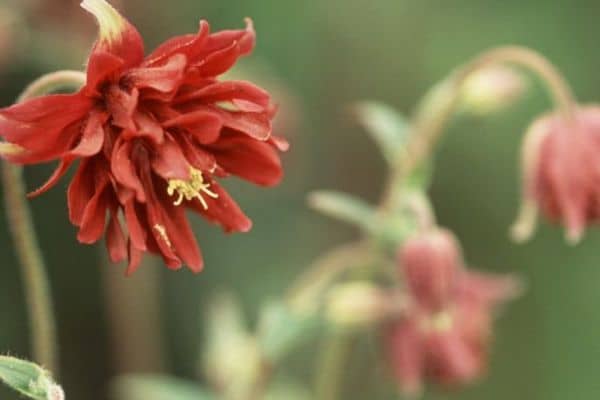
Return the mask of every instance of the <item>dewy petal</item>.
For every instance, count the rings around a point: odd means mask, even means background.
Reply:
[[[222,227],[224,231],[228,233],[237,232],[248,232],[252,226],[252,222],[243,212],[237,204],[221,186],[214,181],[210,182],[210,190],[217,194],[217,199],[206,195],[205,200],[208,206],[206,210],[199,201],[186,202],[186,205],[203,216],[208,220]]]
[[[275,149],[268,142],[261,142],[237,133],[224,136],[217,142],[210,146],[210,150],[214,155],[219,166],[223,168],[226,172],[233,174],[259,185],[268,186],[275,185],[280,182],[283,176],[283,172],[279,156]]]
[[[164,59],[169,58],[175,54],[182,54],[192,61],[201,51],[208,38],[210,28],[207,21],[202,20],[199,25],[199,29],[198,33],[179,36],[171,39],[162,44],[147,57],[143,64],[144,67],[150,67],[161,63]]]
[[[143,41],[138,31],[113,7],[106,0],[83,0],[81,6],[87,11],[94,15],[99,25],[99,37],[94,48],[93,52],[100,51],[108,52],[123,60],[125,69],[127,68],[138,65],[142,62],[144,55]]]

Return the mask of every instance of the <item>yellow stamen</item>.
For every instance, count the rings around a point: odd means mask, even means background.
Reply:
[[[157,224],[153,226],[155,227],[154,228],[159,234],[168,246],[168,247],[172,247],[170,240],[167,234],[166,229],[163,225]]]
[[[14,155],[23,152],[24,150],[23,148],[15,144],[6,142],[0,142],[0,155]]]
[[[190,166],[190,177],[188,180],[176,179],[169,179],[168,184],[167,193],[172,197],[176,192],[179,196],[174,203],[175,207],[181,205],[184,199],[190,201],[197,198],[201,203],[204,209],[208,209],[208,204],[202,195],[206,195],[214,199],[218,198],[217,194],[210,190],[210,184],[205,182],[203,177],[202,172]]]
[[[454,321],[451,312],[446,310],[447,311],[441,311],[423,320],[421,328],[427,332],[436,332],[440,333],[442,332],[446,332],[452,328]]]

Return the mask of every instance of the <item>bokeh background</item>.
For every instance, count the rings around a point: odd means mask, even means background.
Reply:
[[[347,105],[361,99],[379,99],[408,114],[421,94],[450,70],[484,49],[504,44],[525,44],[547,55],[568,77],[581,101],[594,102],[600,98],[598,0],[551,1],[527,0],[309,0],[305,1],[183,0],[158,1],[126,0],[119,5],[147,39],[148,48],[175,34],[195,31],[200,17],[208,19],[215,30],[242,26],[245,15],[253,17],[258,34],[258,46],[253,57],[244,60],[236,74],[247,74],[272,89],[283,105],[281,125],[293,146],[285,158],[287,176],[282,186],[266,191],[235,181],[228,185],[256,224],[250,234],[227,237],[198,219],[195,224],[208,267],[199,277],[186,271],[174,272],[150,264],[129,281],[122,277],[122,266],[104,266],[97,248],[77,245],[74,228],[68,223],[65,199],[66,183],[31,203],[50,272],[59,321],[63,383],[70,399],[105,400],[108,380],[122,371],[162,371],[197,380],[197,356],[203,335],[202,310],[216,292],[231,289],[242,299],[250,324],[255,320],[258,306],[270,297],[279,295],[319,252],[357,236],[354,230],[308,211],[304,196],[313,189],[329,188],[351,192],[376,202],[385,176],[384,164],[375,146],[347,113]],[[519,273],[527,282],[526,295],[508,307],[499,322],[489,376],[467,389],[449,393],[430,389],[427,399],[518,399],[541,400],[588,399],[600,397],[600,267],[600,234],[592,230],[578,247],[567,247],[558,228],[545,225],[531,243],[519,247],[509,242],[506,231],[518,207],[518,150],[522,134],[533,117],[550,106],[539,84],[533,83],[526,97],[503,112],[487,118],[462,117],[455,120],[440,148],[432,193],[440,223],[458,232],[470,264],[487,270]],[[25,84],[41,74],[57,69],[81,68],[95,35],[94,21],[72,0],[0,0],[0,105],[9,105]],[[0,353],[28,356],[27,320],[18,268],[2,212],[0,216]],[[376,350],[372,344],[363,345],[346,366],[346,398],[359,399],[397,399],[372,360]],[[305,357],[291,358],[292,368],[300,379],[310,382],[312,369]],[[42,181],[51,167],[28,169],[27,178],[31,188]],[[0,388],[0,399],[14,399],[17,395]],[[148,286],[153,275],[159,275],[160,286]],[[159,351],[139,348],[160,343]],[[317,353],[316,344],[306,350]]]

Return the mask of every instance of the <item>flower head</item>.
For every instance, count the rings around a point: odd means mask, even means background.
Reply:
[[[415,300],[422,307],[432,311],[440,310],[456,293],[458,277],[463,267],[462,254],[457,241],[451,232],[441,229],[432,229],[418,234],[408,239],[403,245],[399,252],[399,264],[408,289],[412,293]]]
[[[218,77],[254,48],[255,34],[250,19],[245,29],[211,33],[207,22],[201,20],[198,32],[172,38],[145,57],[141,34],[105,0],[84,0],[81,6],[96,17],[99,27],[99,37],[88,60],[86,85],[77,93],[69,95],[51,95],[37,98],[0,110],[0,135],[9,142],[23,148],[24,152],[3,155],[10,161],[22,164],[32,164],[58,160],[58,167],[47,183],[31,194],[37,196],[55,185],[73,163],[79,159],[77,170],[68,190],[69,217],[72,223],[79,227],[78,240],[83,243],[95,243],[105,234],[110,258],[115,262],[129,258],[128,273],[133,272],[139,264],[142,254],[147,251],[161,255],[168,267],[175,269],[185,264],[194,271],[200,271],[203,265],[202,257],[185,214],[185,209],[190,209],[229,232],[244,232],[250,230],[251,222],[235,202],[219,184],[216,179],[234,175],[260,185],[269,186],[278,183],[283,175],[278,151],[288,148],[285,141],[272,135],[272,119],[276,111],[267,92],[247,81],[220,81]]]
[[[535,225],[535,217],[539,208],[549,220],[561,223],[566,227],[568,240],[573,243],[579,241],[587,225],[600,221],[600,209],[598,205],[600,201],[600,172],[597,161],[600,151],[600,106],[585,106],[577,109],[573,119],[568,119],[557,113],[550,114],[535,121],[529,129],[523,147],[523,202],[521,215],[514,227],[513,233],[516,239],[523,240],[530,236]]]
[[[461,253],[458,243],[448,231],[438,230],[430,237],[424,236],[413,239],[404,246],[404,252],[421,247],[422,262],[401,270],[410,272],[405,276],[410,301],[402,317],[388,325],[386,339],[391,365],[402,392],[409,395],[417,395],[421,392],[424,379],[428,378],[438,383],[451,386],[465,384],[475,380],[485,372],[494,311],[503,302],[516,296],[519,290],[518,281],[511,277],[503,277],[467,271],[459,257]],[[401,262],[412,264],[416,258],[416,252],[415,257],[401,257]],[[422,273],[418,275],[416,269],[421,269]]]

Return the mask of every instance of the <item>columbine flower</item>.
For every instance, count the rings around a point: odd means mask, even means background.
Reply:
[[[567,239],[574,244],[579,241],[587,225],[600,221],[600,171],[598,160],[600,153],[600,106],[585,106],[577,109],[572,120],[558,113],[550,114],[539,119],[529,128],[523,147],[523,202],[521,214],[513,229],[513,234],[517,240],[527,239],[533,231],[538,208],[542,211],[549,220],[565,224]]]
[[[403,245],[399,253],[399,264],[407,286],[417,303],[422,307],[432,311],[440,310],[455,294],[457,286],[457,278],[463,266],[462,256],[459,245],[451,232],[441,229],[435,229],[417,235],[408,239]]]
[[[467,271],[459,257],[461,252],[457,242],[448,231],[435,231],[414,239],[406,245],[414,255],[421,254],[423,262],[408,269],[413,277],[406,276],[410,300],[402,318],[390,324],[387,331],[387,344],[393,371],[402,392],[408,395],[420,395],[424,379],[428,378],[444,385],[458,385],[472,382],[484,373],[487,363],[487,356],[494,312],[498,305],[518,294],[519,284],[513,277],[503,277]],[[423,290],[423,288],[438,288],[451,286],[433,284],[443,276],[443,282],[453,282],[451,290]],[[423,270],[418,280],[419,286],[413,283],[417,267]],[[401,261],[415,262],[412,257],[401,257]],[[436,299],[435,308],[431,304],[430,299]],[[444,296],[430,296],[444,292]],[[426,278],[435,281],[426,284]],[[410,249],[419,248],[419,252]]]
[[[79,227],[78,240],[83,243],[94,243],[100,239],[105,229],[107,213],[106,240],[111,260],[115,262],[129,258],[128,273],[134,272],[144,251],[160,254],[169,268],[177,269],[184,263],[194,271],[200,271],[203,265],[201,254],[184,212],[189,208],[229,232],[246,232],[252,223],[215,179],[232,175],[266,186],[277,184],[283,176],[278,151],[287,148],[287,142],[272,136],[271,122],[275,109],[267,92],[246,81],[219,81],[217,77],[226,71],[241,57],[250,53],[254,46],[255,34],[250,19],[245,29],[210,33],[208,23],[201,20],[198,33],[171,38],[145,58],[142,39],[134,27],[104,0],[83,0],[82,7],[94,15],[99,23],[99,37],[89,58],[86,85],[77,94],[45,96],[0,110],[0,133],[7,141],[23,147],[24,152],[6,156],[11,162],[33,164],[59,159],[59,166],[47,183],[31,194],[38,195],[53,187],[76,160],[81,160],[68,190],[69,215],[72,223]],[[127,233],[122,230],[120,218],[125,222]]]

